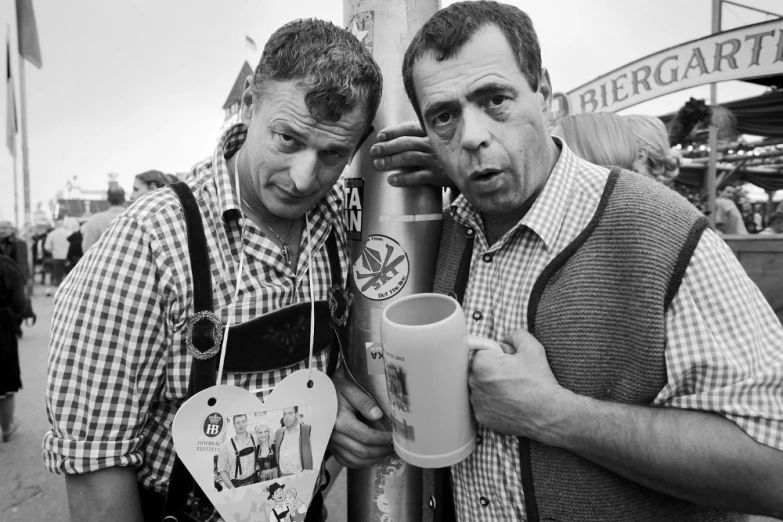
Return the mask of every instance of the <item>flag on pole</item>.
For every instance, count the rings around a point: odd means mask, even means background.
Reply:
[[[32,0],[16,0],[17,29],[19,54],[38,68],[42,68],[42,63],[38,37],[32,3]]]
[[[15,140],[18,129],[14,90],[13,78],[11,72],[10,49],[10,42],[7,37],[7,145],[12,156],[16,158],[16,151]]]
[[[256,52],[257,48],[256,44],[252,38],[246,35],[246,40],[245,42],[247,47],[254,52]]]

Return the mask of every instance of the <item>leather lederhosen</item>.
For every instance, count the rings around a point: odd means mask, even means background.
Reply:
[[[235,480],[243,473],[241,462],[241,457],[253,454],[254,456],[254,468],[255,466],[257,448],[252,435],[248,434],[251,441],[251,446],[240,449],[242,450],[237,449],[234,438],[229,439],[233,448],[235,456]]]
[[[224,373],[256,373],[274,371],[308,360],[310,347],[310,324],[311,304],[307,302],[288,306],[247,322],[231,327],[224,360]],[[169,186],[179,198],[186,224],[194,290],[194,314],[189,322],[188,351],[193,355],[188,392],[189,397],[215,384],[223,326],[213,312],[212,297],[212,286],[207,245],[198,204],[188,186],[183,181]],[[327,301],[315,301],[315,338],[314,355],[329,349],[328,376],[333,373],[346,338],[346,324],[350,303],[350,295],[344,287],[338,247],[334,230],[325,241],[332,279]],[[142,499],[146,522],[180,522],[201,520],[212,512],[212,507],[179,458],[176,458],[170,479],[166,497],[141,489]],[[196,501],[187,514],[185,507],[192,490]],[[320,499],[314,499],[310,506],[321,505]],[[316,521],[320,513],[313,514]]]

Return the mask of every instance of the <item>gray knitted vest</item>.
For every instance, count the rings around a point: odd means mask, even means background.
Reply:
[[[552,372],[562,386],[578,394],[602,400],[648,406],[666,384],[664,313],[676,294],[690,260],[708,220],[676,193],[639,175],[615,168],[610,174],[596,213],[584,231],[547,266],[533,287],[528,309],[528,329],[545,347]],[[664,495],[630,481],[571,452],[520,437],[521,476],[529,522],[548,520],[567,521],[714,521],[741,520],[742,516],[718,511]],[[445,213],[434,291],[452,294],[461,302],[466,285],[472,247],[472,234]]]

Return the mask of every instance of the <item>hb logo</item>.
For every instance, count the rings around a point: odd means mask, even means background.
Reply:
[[[223,430],[224,422],[222,415],[218,413],[212,413],[208,415],[204,422],[203,430],[205,435],[210,438],[218,436]]]

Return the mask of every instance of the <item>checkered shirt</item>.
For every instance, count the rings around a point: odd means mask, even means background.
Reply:
[[[715,412],[729,418],[756,441],[783,451],[783,328],[757,287],[752,283],[730,249],[712,230],[706,230],[699,243],[678,292],[665,318],[667,383],[656,398],[654,405]],[[460,196],[449,209],[456,220],[476,232],[469,282],[463,302],[470,334],[501,340],[519,328],[527,328],[527,307],[533,285],[545,267],[585,228],[597,207],[610,171],[577,158],[559,139],[555,139],[562,148],[560,158],[541,195],[521,222],[490,247],[487,243],[479,213]],[[478,426],[479,445],[470,457],[451,469],[459,521],[526,520],[520,469],[518,439]],[[480,311],[483,317],[475,319],[473,313]]]
[[[238,437],[229,438],[220,448],[218,459],[218,471],[227,473],[230,479],[245,479],[251,476],[255,473],[256,462],[255,447],[255,440],[253,436],[249,434],[244,441]],[[244,456],[239,456],[238,453],[245,448],[253,448],[253,452]],[[241,459],[239,461],[241,472],[237,473],[237,459]]]
[[[142,197],[114,221],[95,246],[89,250],[56,293],[49,351],[46,403],[50,427],[42,443],[46,469],[56,473],[79,474],[114,466],[135,466],[142,485],[157,492],[165,492],[174,457],[170,428],[176,411],[186,397],[191,360],[184,343],[187,321],[193,310],[193,293],[186,229],[177,197],[171,189],[160,189]],[[280,250],[251,220],[242,220],[226,161],[240,148],[248,132],[242,124],[230,128],[221,138],[213,156],[195,165],[187,180],[199,204],[207,240],[211,270],[215,313],[225,322],[242,323],[291,304],[309,302],[310,292],[307,268],[309,244],[303,233],[300,258],[295,271],[288,267]],[[334,228],[344,277],[346,282],[348,261],[342,218],[342,192],[335,186],[308,214],[312,236],[314,293],[317,300],[327,300],[331,279],[325,241]],[[308,367],[306,361],[280,370],[256,374],[229,374],[225,383],[251,389],[271,388],[292,372]],[[246,259],[235,314],[228,316],[242,250]],[[325,372],[328,356],[325,350],[315,357],[314,367]],[[240,245],[244,226],[244,249]]]

